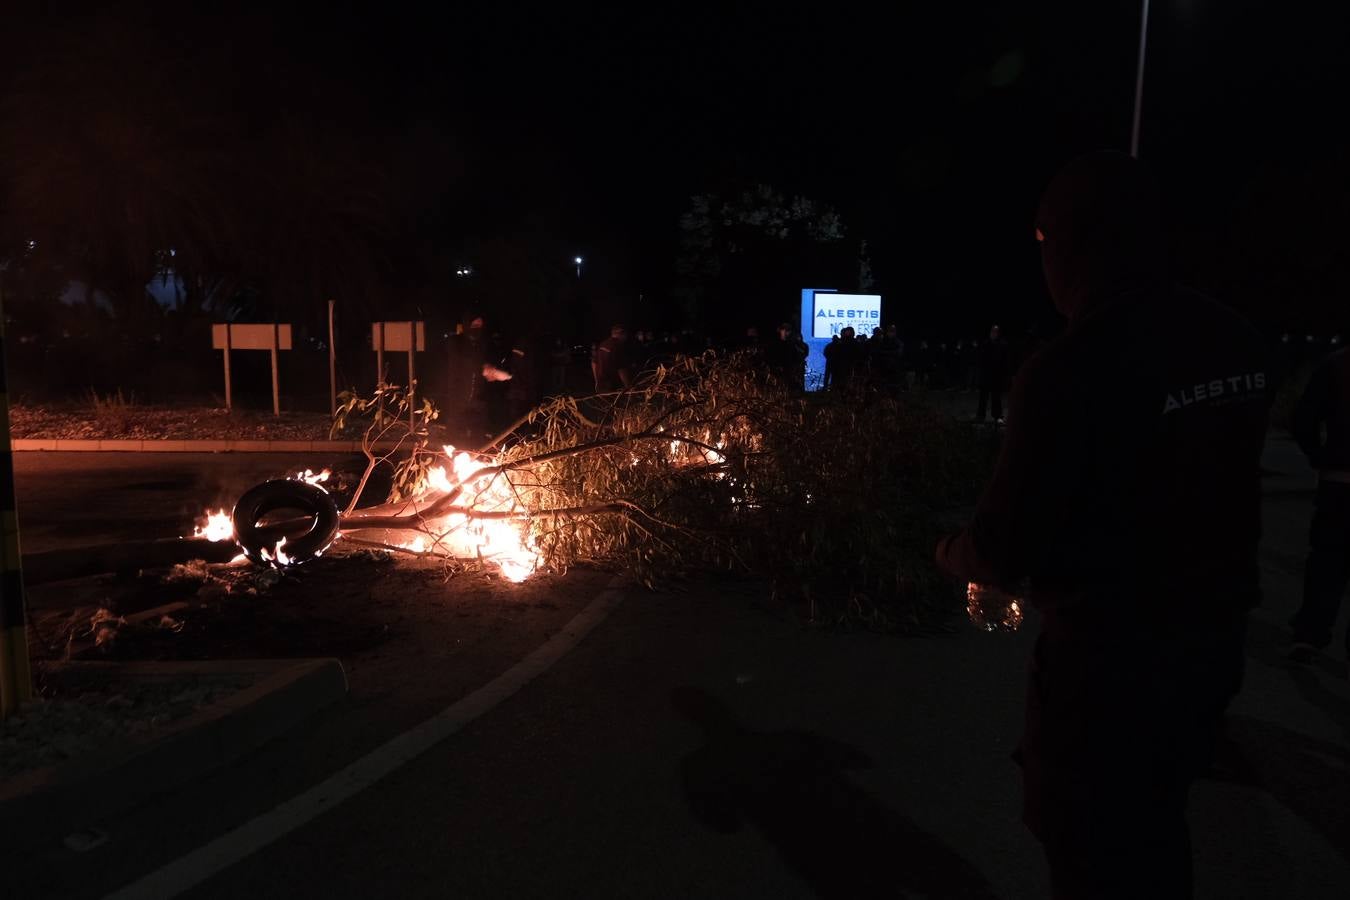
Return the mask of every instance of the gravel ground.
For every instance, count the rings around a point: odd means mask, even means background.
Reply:
[[[183,679],[140,684],[83,685],[79,692],[37,699],[0,725],[0,778],[8,778],[27,770],[58,765],[143,736],[147,736],[249,685],[247,679]]]
[[[334,434],[330,433],[331,420],[326,413],[284,412],[278,417],[262,411],[197,407],[114,406],[97,409],[86,405],[15,405],[10,408],[11,434],[16,439],[73,440],[267,440],[293,441],[326,440],[360,440],[363,430],[359,422]],[[461,437],[439,422],[430,427],[435,442],[448,442]]]
[[[148,439],[207,440],[211,439],[256,440],[323,440],[329,438],[330,418],[324,413],[283,413],[279,418],[256,411],[192,408],[149,407],[131,404],[96,411],[91,405],[50,406],[15,405],[10,410],[12,434],[15,438],[88,440],[93,439]],[[352,439],[360,436],[354,429],[339,437]]]

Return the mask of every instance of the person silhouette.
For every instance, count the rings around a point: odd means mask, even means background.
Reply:
[[[1210,765],[1227,706],[1241,684],[1248,611],[1259,600],[1260,464],[1270,402],[1263,338],[1247,321],[1212,300],[1173,284],[1167,274],[1156,186],[1142,163],[1122,154],[1101,152],[1072,161],[1048,184],[1035,225],[1051,299],[1068,321],[1068,329],[1023,365],[1015,378],[1000,459],[967,528],[938,545],[938,565],[965,581],[1025,595],[1043,614],[1030,669],[1024,734],[1016,756],[1022,767],[1025,821],[1044,847],[1055,898],[1171,898],[1191,896],[1191,852],[1185,813],[1189,785]]]
[[[1310,547],[1305,566],[1302,604],[1290,623],[1294,635],[1288,658],[1297,663],[1307,663],[1331,643],[1342,599],[1350,580],[1350,350],[1342,349],[1330,354],[1314,369],[1294,413],[1291,431],[1305,455],[1319,473],[1315,510],[1310,531]],[[1350,657],[1350,629],[1345,637],[1346,654]]]

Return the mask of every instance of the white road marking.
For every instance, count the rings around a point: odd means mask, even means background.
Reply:
[[[178,896],[339,805],[462,729],[466,725],[510,697],[576,646],[615,607],[623,595],[615,580],[555,635],[500,676],[411,729],[394,738],[313,787],[210,842],[106,896],[105,900],[155,900]]]

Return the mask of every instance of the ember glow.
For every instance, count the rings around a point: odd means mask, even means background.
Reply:
[[[234,530],[230,515],[224,508],[214,512],[208,510],[205,525],[199,524],[194,528],[193,537],[205,539],[212,542],[228,541],[234,539]]]

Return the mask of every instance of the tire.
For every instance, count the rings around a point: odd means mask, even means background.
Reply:
[[[280,509],[299,509],[314,518],[309,531],[300,538],[286,539],[284,550],[290,565],[304,564],[322,554],[338,535],[339,515],[332,497],[322,487],[295,480],[271,480],[253,487],[240,497],[232,513],[232,520],[237,542],[248,558],[256,564],[280,566],[274,559],[263,559],[264,549],[274,558],[276,550],[260,532],[257,523],[267,514]]]

